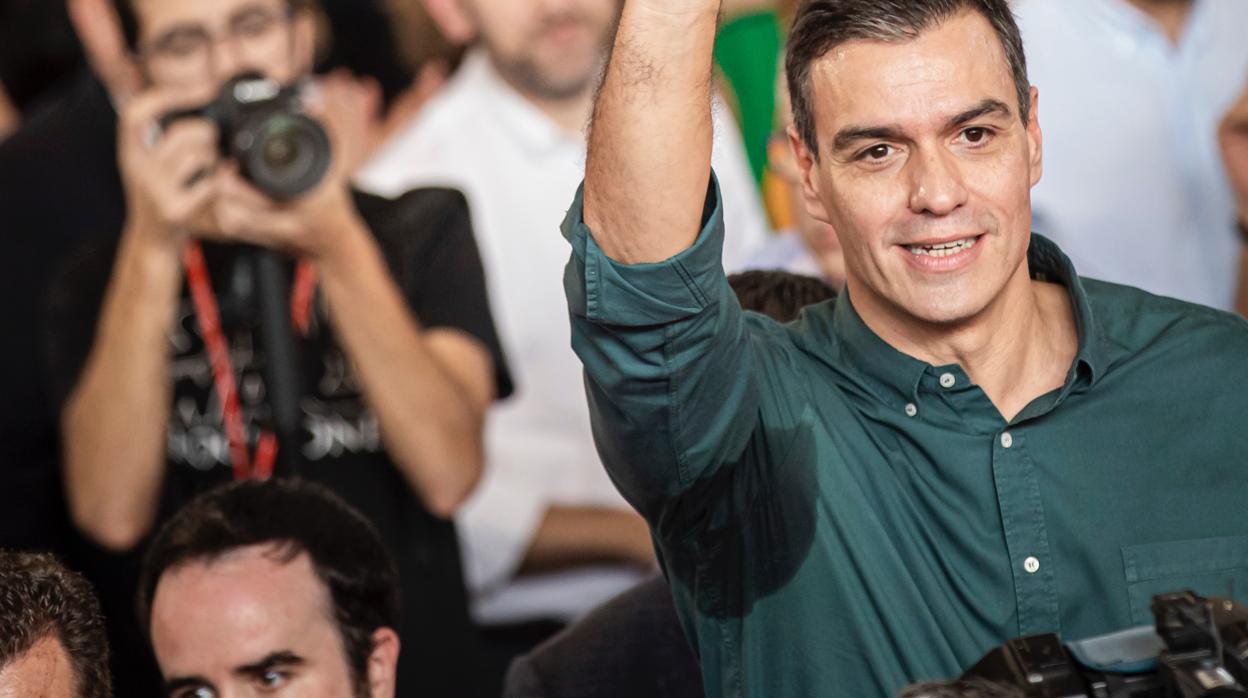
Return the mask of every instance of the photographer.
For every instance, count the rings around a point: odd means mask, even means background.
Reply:
[[[408,603],[403,630],[410,645],[399,681],[419,670],[431,695],[455,666],[465,666],[469,631],[451,514],[473,486],[480,472],[482,418],[488,404],[511,389],[488,311],[482,274],[463,198],[448,190],[416,190],[392,202],[351,192],[346,181],[363,126],[351,108],[356,89],[330,79],[305,103],[330,136],[332,163],[318,186],[286,201],[263,195],[243,175],[238,159],[221,155],[219,125],[190,115],[217,96],[223,84],[242,73],[257,73],[285,87],[304,79],[313,61],[313,16],[302,4],[285,0],[135,0],[118,6],[145,89],[119,109],[118,160],[125,191],[127,217],[115,248],[90,247],[73,256],[52,293],[50,362],[61,401],[66,491],[76,525],[106,549],[135,549],[155,525],[200,490],[239,477],[266,477],[279,462],[297,462],[301,476],[327,485],[372,519],[397,560]],[[251,264],[257,246],[292,257],[291,321],[300,367],[299,442],[276,441],[262,321],[256,314],[261,279]],[[225,95],[212,110],[229,110]]]

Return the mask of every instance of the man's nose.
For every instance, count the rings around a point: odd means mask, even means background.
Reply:
[[[246,65],[246,61],[238,41],[227,36],[214,42],[212,48],[211,62],[213,78],[218,84],[222,84],[241,73]]]
[[[962,174],[952,155],[942,149],[920,149],[917,154],[908,164],[910,184],[909,207],[915,213],[921,214],[925,213],[940,216],[949,215],[967,201],[967,191],[962,178]]]

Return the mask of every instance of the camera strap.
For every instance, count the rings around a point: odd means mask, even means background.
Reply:
[[[253,460],[249,451],[235,374],[228,345],[220,320],[219,308],[201,245],[198,240],[189,240],[183,251],[183,261],[198,325],[211,366],[216,394],[221,405],[224,426],[228,440],[234,479],[267,479],[272,476],[278,445],[277,434],[265,429],[259,435]],[[292,327],[302,336],[306,336],[310,328],[312,305],[318,280],[315,266],[302,260],[297,267],[291,294]]]

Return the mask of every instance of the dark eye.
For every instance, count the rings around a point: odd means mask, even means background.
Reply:
[[[266,672],[259,677],[259,683],[261,687],[266,690],[271,690],[280,688],[286,684],[288,677],[285,672],[274,670]]]
[[[166,36],[155,44],[155,49],[158,53],[175,58],[185,58],[200,53],[209,45],[210,41],[206,36],[201,33],[192,31],[180,31]]]
[[[231,26],[232,32],[235,36],[243,38],[256,38],[264,35],[275,25],[276,19],[267,13],[258,11],[246,14],[234,21]]]
[[[869,148],[862,153],[862,158],[870,160],[881,160],[887,157],[891,152],[891,147],[887,145],[881,144]]]
[[[980,143],[987,139],[989,135],[988,129],[980,127],[973,127],[963,131],[963,135],[967,142],[974,144]]]

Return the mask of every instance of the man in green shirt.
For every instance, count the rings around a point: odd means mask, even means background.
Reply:
[[[1041,133],[1018,34],[1005,0],[811,0],[799,13],[787,57],[797,125],[791,133],[810,213],[836,227],[846,251],[848,283],[838,302],[813,307],[787,326],[741,311],[721,271],[722,203],[709,167],[711,54],[719,0],[628,0],[595,114],[585,183],[563,226],[574,252],[566,277],[575,346],[584,363],[599,448],[616,484],[649,521],[710,696],[886,696],[914,680],[955,675],[1012,636],[1053,632],[1071,640],[1148,622],[1150,595],[1186,587],[1211,595],[1248,591],[1248,428],[1248,324],[1230,315],[1079,277],[1056,245],[1030,233],[1030,189],[1041,176]]]

